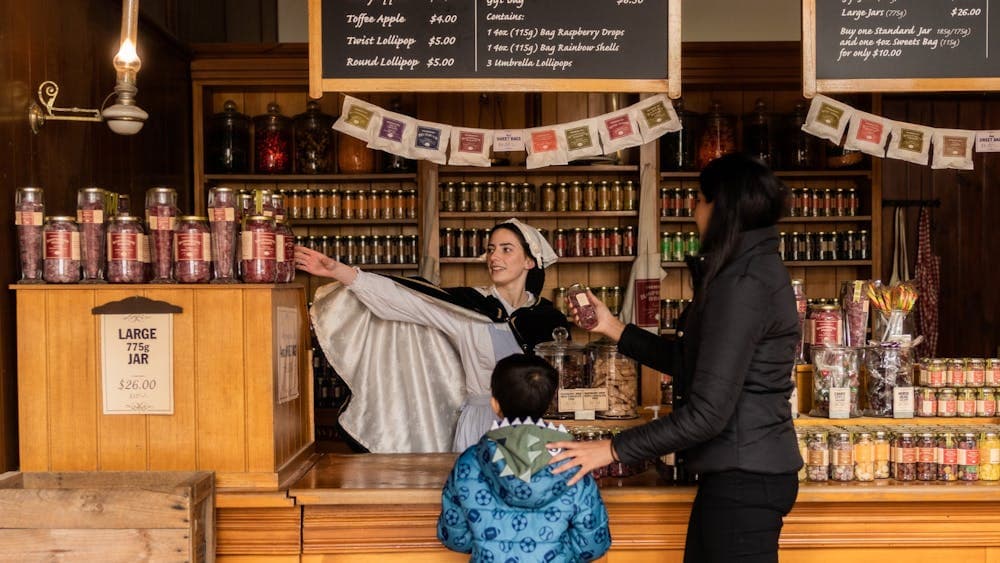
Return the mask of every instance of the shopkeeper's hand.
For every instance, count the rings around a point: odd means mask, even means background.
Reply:
[[[613,315],[605,304],[600,300],[588,289],[586,295],[595,308],[598,321],[594,328],[589,331],[605,335],[614,342],[618,342],[626,325]],[[576,305],[571,298],[566,300],[570,319],[579,327],[579,318]]]
[[[555,442],[547,444],[547,448],[564,450],[552,457],[549,464],[553,465],[565,460],[570,460],[551,471],[554,474],[558,474],[578,468],[577,473],[566,483],[571,486],[578,482],[595,469],[606,466],[614,461],[612,440],[599,440],[595,441],[569,441]]]
[[[351,285],[358,273],[352,268],[321,253],[300,245],[295,245],[294,255],[296,268],[313,275],[332,278],[346,285]]]

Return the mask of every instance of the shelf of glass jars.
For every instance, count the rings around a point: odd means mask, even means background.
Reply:
[[[806,427],[827,426],[859,426],[876,427],[881,426],[894,427],[917,426],[980,426],[1000,424],[1000,417],[923,417],[901,418],[873,417],[861,417],[842,419],[834,419],[823,417],[815,417],[800,413],[793,421],[796,426]]]
[[[807,216],[809,217],[797,216],[783,217],[778,223],[816,223],[820,224],[837,223],[854,223],[871,222],[871,215],[856,215],[854,216]],[[667,223],[690,224],[694,223],[694,217],[660,217],[660,223]]]
[[[350,226],[354,227],[370,225],[419,225],[419,219],[289,219],[288,221],[291,226]]]
[[[598,263],[620,263],[633,262],[636,256],[606,256],[604,257],[560,257],[555,265],[573,263],[577,264]],[[438,260],[443,264],[483,264],[484,262],[481,258],[475,257],[443,257]]]
[[[515,216],[520,219],[571,219],[575,218],[588,219],[632,217],[638,217],[638,211],[554,211],[550,212],[542,211],[534,211],[526,212],[522,211],[488,212],[457,212],[441,211],[438,216],[442,219],[505,219]]]
[[[416,182],[416,173],[367,173],[365,174],[206,174],[204,180],[222,182],[271,183],[314,183],[327,182],[331,183],[390,182]]]
[[[871,170],[861,169],[855,170],[822,170],[782,171],[773,171],[776,176],[783,179],[810,178],[871,178]],[[665,180],[680,179],[696,179],[700,176],[700,171],[669,171],[665,172],[661,172],[661,178]]]
[[[872,260],[835,260],[813,261],[791,261],[785,260],[786,267],[868,267],[872,266]],[[661,262],[661,267],[668,268],[687,268],[687,262],[669,261]]]
[[[587,174],[591,173],[610,174],[636,174],[639,169],[638,165],[622,165],[595,164],[591,165],[563,165],[549,166],[533,169],[528,169],[523,166],[495,166],[487,167],[465,166],[439,166],[438,175],[459,175],[463,174],[484,176],[493,175],[509,175],[513,174],[555,176],[569,174]]]

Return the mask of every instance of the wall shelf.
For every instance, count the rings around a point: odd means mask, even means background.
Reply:
[[[416,173],[373,173],[371,174],[320,174],[314,175],[292,174],[276,174],[272,175],[258,174],[205,174],[205,181],[224,182],[269,183],[282,183],[297,182],[310,184],[321,183],[382,182],[416,182]]]
[[[624,165],[597,164],[593,165],[577,165],[551,166],[533,169],[527,169],[522,166],[503,166],[487,167],[465,166],[439,166],[439,174],[443,176],[448,175],[489,175],[493,174],[502,175],[538,175],[585,174],[591,173],[600,174],[637,174],[639,169],[637,165]]]
[[[289,219],[289,224],[293,226],[361,226],[377,224],[378,225],[419,225],[418,219]]]
[[[506,219],[511,217],[545,219],[572,219],[609,218],[638,217],[638,211],[590,211],[568,212],[553,212],[537,211],[525,212],[517,211],[495,212],[449,212],[443,211],[438,213],[441,219]]]

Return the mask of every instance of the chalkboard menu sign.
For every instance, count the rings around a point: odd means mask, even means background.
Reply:
[[[680,0],[309,0],[310,70],[310,94],[316,97],[324,91],[588,91],[667,92],[675,97],[680,95]]]
[[[803,0],[803,47],[804,93],[810,97],[814,92],[991,90],[1000,87],[1000,1],[994,0],[994,9],[990,11],[990,0]]]

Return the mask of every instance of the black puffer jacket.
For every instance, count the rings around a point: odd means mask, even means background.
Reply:
[[[679,351],[671,351],[660,338],[629,324],[617,345],[621,352],[659,370],[675,373],[675,408],[668,416],[619,434],[614,440],[615,451],[623,461],[632,462],[677,451],[691,473],[708,473],[735,469],[769,474],[795,472],[802,466],[793,427],[789,399],[792,391],[791,372],[800,331],[790,277],[777,252],[777,228],[771,227],[744,232],[730,261],[688,309],[679,334]],[[692,263],[692,274],[696,285],[700,279],[699,262]],[[680,372],[673,370],[680,354]]]

